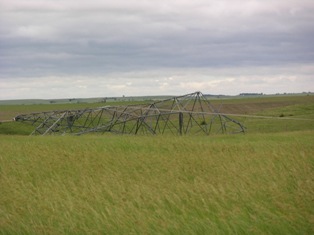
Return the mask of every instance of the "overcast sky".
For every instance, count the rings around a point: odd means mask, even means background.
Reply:
[[[121,0],[0,0],[0,99],[106,97],[110,96],[177,95],[198,91],[208,94],[226,94],[233,95],[245,92],[273,93],[314,91],[314,0],[308,0]]]

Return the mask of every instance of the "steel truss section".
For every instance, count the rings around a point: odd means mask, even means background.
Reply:
[[[150,135],[165,134],[185,135],[190,134],[204,134],[206,135],[220,133],[244,133],[245,128],[240,122],[220,113],[215,109],[201,92],[197,92],[176,97],[156,102],[150,104],[121,106],[108,106],[92,109],[56,111],[26,114],[20,115],[15,117],[14,121],[27,122],[36,127],[30,135],[63,135],[67,134],[78,135],[90,133],[103,133],[108,132],[122,134],[152,134]]]

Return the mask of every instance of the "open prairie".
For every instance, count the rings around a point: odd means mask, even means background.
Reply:
[[[0,123],[0,234],[314,234],[314,104],[313,96],[290,97],[267,97],[212,101],[218,108],[222,101],[221,112],[232,114],[247,126],[247,133],[235,135],[188,136],[147,136],[95,135],[91,134],[82,136],[27,136],[32,129],[21,123]],[[60,107],[50,105],[0,106],[0,116],[10,119],[19,113],[52,110]],[[62,109],[74,107],[63,105]]]

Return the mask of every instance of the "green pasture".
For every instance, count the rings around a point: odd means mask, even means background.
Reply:
[[[189,135],[184,136],[168,135],[149,136],[139,135],[90,134],[79,136],[28,136],[33,129],[30,125],[16,122],[0,122],[0,234],[286,234],[314,234],[314,104],[312,96],[301,96],[284,99],[281,97],[251,98],[224,101],[224,107],[234,114],[242,114],[230,116],[240,121],[248,128],[246,134],[201,136]],[[48,104],[49,105],[14,105],[0,106],[0,116],[10,118],[18,113],[33,112],[72,108],[76,109],[84,106]],[[212,104],[220,105],[216,99]]]

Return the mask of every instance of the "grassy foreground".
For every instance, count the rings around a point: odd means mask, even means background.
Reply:
[[[314,234],[314,148],[313,131],[300,131],[296,132],[211,137],[205,136],[168,137],[164,136],[151,137],[135,136],[88,136],[42,137],[0,136],[0,234],[196,234]]]

